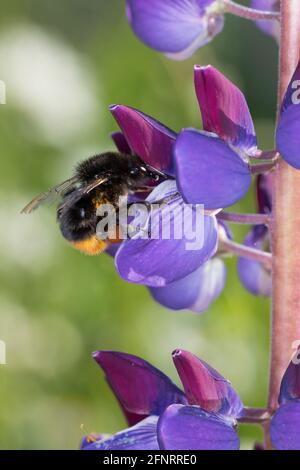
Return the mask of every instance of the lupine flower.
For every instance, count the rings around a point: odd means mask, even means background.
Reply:
[[[254,126],[244,97],[240,90],[213,67],[203,67],[195,66],[195,87],[203,119],[204,131],[185,129],[179,135],[151,117],[133,108],[121,105],[111,105],[111,111],[123,133],[114,134],[114,140],[120,150],[130,150],[138,154],[144,161],[174,178],[161,184],[155,188],[146,201],[152,203],[172,197],[167,204],[167,209],[172,208],[175,214],[188,203],[193,205],[204,204],[205,209],[212,210],[204,215],[204,244],[200,250],[185,250],[187,238],[164,240],[159,237],[155,240],[133,239],[125,240],[117,252],[115,259],[117,269],[122,278],[129,282],[143,284],[149,287],[154,298],[166,307],[177,310],[188,308],[197,312],[202,312],[218,297],[224,286],[226,271],[222,260],[213,257],[217,249],[217,236],[218,226],[213,212],[238,201],[248,190],[251,179],[248,158],[256,155],[257,147]],[[172,221],[174,228],[179,222],[175,215]],[[159,217],[164,215],[162,211]]]
[[[275,20],[260,20],[256,22],[257,26],[266,34],[273,36],[275,39],[279,40],[280,36],[280,25],[279,21]],[[251,0],[251,7],[258,10],[280,12],[280,0]]]
[[[138,37],[147,45],[152,48],[164,53],[169,57],[176,60],[182,60],[192,55],[197,49],[211,41],[216,35],[222,31],[224,22],[222,3],[218,0],[127,0],[127,16],[133,30]]]
[[[299,347],[285,373],[282,380],[280,392],[278,400],[280,406],[272,418],[270,429],[270,433],[273,445],[278,450],[300,450],[300,365],[300,347]]]
[[[204,204],[206,209],[214,209],[227,207],[235,203],[247,193],[251,182],[251,177],[248,162],[248,156],[255,157],[257,150],[256,137],[253,122],[244,96],[238,88],[216,69],[210,66],[206,67],[195,66],[195,88],[202,116],[204,131],[200,131],[193,129],[185,129],[178,136],[174,150],[174,157],[178,187],[185,201],[194,204],[200,203]]]
[[[204,204],[206,209],[217,209],[227,207],[233,204],[246,194],[249,188],[251,180],[249,165],[249,157],[255,157],[257,152],[257,145],[254,125],[244,96],[240,90],[222,74],[212,66],[205,67],[195,66],[195,89],[202,116],[204,131],[199,131],[195,129],[185,129],[178,135],[159,122],[135,109],[119,105],[112,106],[111,111],[118,123],[130,148],[146,162],[176,177],[178,187],[185,202],[193,204]]]
[[[173,354],[173,360],[184,388],[185,393],[178,388],[167,376],[147,362],[135,356],[122,353],[107,351],[99,351],[94,354],[94,358],[104,372],[107,380],[123,411],[130,427],[106,439],[101,439],[91,443],[84,442],[82,448],[86,450],[202,450],[208,449],[217,450],[233,450],[239,448],[239,439],[235,430],[238,418],[242,415],[243,405],[230,383],[215,370],[192,354],[181,350],[176,350]]]
[[[276,140],[277,148],[281,155],[289,164],[297,169],[300,169],[300,155],[299,151],[300,145],[300,69],[300,61],[289,84],[281,109],[280,119],[278,125],[276,133]]]
[[[270,296],[272,287],[271,274],[262,263],[252,260],[240,257],[238,261],[238,269],[239,277],[244,287],[254,295],[265,296]],[[272,174],[267,174],[261,175],[257,178],[257,190],[258,212],[267,214],[271,212],[272,208],[271,197]],[[244,243],[247,246],[252,248],[263,249],[267,243],[269,245],[269,231],[267,225],[259,225],[253,227],[245,238]]]
[[[199,250],[186,251],[187,238],[163,240],[161,238],[148,240],[138,239],[125,240],[115,255],[117,269],[122,278],[128,281],[148,286],[154,298],[165,307],[175,310],[189,309],[198,313],[204,311],[220,294],[224,286],[226,275],[226,270],[223,261],[219,259],[211,259],[217,248],[217,222],[214,215],[204,215],[204,244]],[[110,108],[123,133],[113,134],[113,138],[120,151],[134,151],[146,162],[163,171],[171,177],[175,174],[172,151],[176,138],[176,134],[161,123],[135,109],[125,106],[117,105]],[[171,208],[175,218],[170,222],[173,228],[179,222],[180,208],[184,208],[184,202],[178,194],[178,190],[174,180],[170,180],[160,184],[145,200],[152,203],[174,196],[167,204],[165,211]],[[157,221],[165,215],[163,211],[158,216]]]

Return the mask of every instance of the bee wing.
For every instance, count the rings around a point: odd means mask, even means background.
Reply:
[[[52,202],[58,197],[62,196],[68,192],[69,190],[73,188],[79,177],[75,176],[71,178],[50,189],[49,190],[38,195],[24,207],[21,213],[28,214],[35,210],[41,205],[47,202]]]
[[[103,184],[109,180],[109,178],[105,177],[102,178],[99,178],[84,186],[80,187],[76,189],[69,195],[65,197],[59,206],[60,211],[64,210],[64,209],[68,208],[77,202],[83,197],[87,195],[92,191]]]
[[[108,181],[110,179],[107,177],[101,177],[103,178],[98,178],[94,181],[87,185],[82,188],[82,195],[84,195],[88,194],[93,190],[99,186],[100,186]]]

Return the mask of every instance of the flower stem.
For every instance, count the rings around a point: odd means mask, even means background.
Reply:
[[[265,252],[254,248],[248,247],[245,245],[234,242],[222,236],[220,238],[220,247],[221,251],[228,252],[238,256],[246,258],[262,263],[267,269],[271,269],[272,257],[271,253]]]
[[[261,408],[249,408],[245,407],[243,411],[243,413],[242,417],[237,420],[241,423],[258,424],[263,424],[269,421],[271,417],[271,415],[267,409]]]
[[[250,170],[253,175],[265,173],[270,171],[273,170],[277,162],[277,160],[272,160],[268,162],[259,163],[251,165],[249,165]]]
[[[269,214],[253,214],[233,213],[225,212],[221,211],[217,216],[218,219],[238,224],[257,225],[266,225],[270,222],[270,218]]]
[[[274,160],[278,158],[279,156],[278,152],[275,150],[270,150],[266,151],[258,150],[255,156],[255,160]]]
[[[254,9],[238,4],[231,0],[223,0],[223,4],[225,9],[225,11],[240,17],[256,21],[257,20],[279,20],[280,16],[278,12],[258,10]]]
[[[298,249],[300,233],[300,172],[294,169],[281,160],[275,168],[273,180],[273,210],[271,224],[271,241],[273,257],[272,272],[273,291],[272,296],[272,326],[269,398],[269,407],[271,411],[278,407],[278,395],[282,377],[291,357],[293,341],[300,339],[300,250]],[[300,48],[300,0],[281,0],[281,30],[279,91],[278,108],[279,109],[287,87],[299,60]],[[270,437],[266,435],[266,440]]]

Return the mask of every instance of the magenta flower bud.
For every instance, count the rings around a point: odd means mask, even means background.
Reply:
[[[179,375],[189,402],[192,405],[197,405],[207,412],[218,413],[229,417],[237,418],[240,414],[243,408],[241,401],[229,382],[220,374],[206,363],[191,353],[183,350],[177,350],[173,352],[173,360]]]

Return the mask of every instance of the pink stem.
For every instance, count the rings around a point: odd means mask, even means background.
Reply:
[[[272,412],[278,405],[278,395],[282,376],[290,360],[292,352],[292,343],[300,338],[300,250],[298,249],[300,236],[300,172],[294,169],[281,160],[274,171],[273,198],[273,212],[271,221],[272,263],[273,292],[272,297],[272,329],[269,397],[269,408]],[[300,50],[300,0],[281,0],[281,31],[279,91],[278,108],[279,108],[290,80],[299,60]]]
[[[234,242],[221,236],[220,241],[220,247],[223,251],[234,254],[234,255],[249,259],[263,264],[267,269],[271,269],[272,261],[272,254],[268,252],[263,251]]]
[[[255,20],[279,20],[279,13],[272,11],[266,11],[253,9],[239,4],[231,0],[223,0],[224,7],[226,11],[235,15],[246,19]]]
[[[261,213],[253,214],[238,213],[226,212],[222,211],[217,215],[217,219],[230,222],[238,224],[257,225],[266,225],[270,222],[270,218],[269,214],[259,214]]]
[[[244,408],[242,417],[237,420],[241,423],[256,424],[263,424],[268,421],[270,420],[271,416],[268,410],[267,409],[259,408]]]
[[[275,166],[277,162],[272,160],[272,161],[262,163],[258,163],[253,165],[249,165],[249,168],[251,172],[253,175],[258,174],[266,173],[272,170]]]

